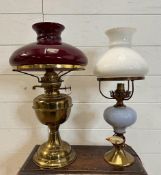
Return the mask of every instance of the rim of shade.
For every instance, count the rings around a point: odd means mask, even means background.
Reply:
[[[97,78],[98,81],[123,81],[136,80],[142,80],[146,78],[144,77],[113,77],[109,78]]]
[[[63,64],[34,64],[32,65],[25,65],[13,66],[12,65],[13,69],[21,71],[24,70],[35,71],[33,70],[39,71],[37,70],[42,71],[45,69],[50,69],[52,68],[58,70],[71,70],[69,69],[78,70],[83,70],[85,69],[85,65],[79,65]]]

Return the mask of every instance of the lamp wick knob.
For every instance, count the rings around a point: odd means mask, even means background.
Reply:
[[[71,91],[71,86],[67,87],[66,86],[62,88],[59,89],[64,90],[66,91],[69,90]]]
[[[34,90],[37,88],[43,88],[43,86],[41,85],[36,85],[31,88]]]

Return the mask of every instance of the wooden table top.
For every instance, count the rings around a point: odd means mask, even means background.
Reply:
[[[75,150],[77,154],[77,158],[72,164],[62,168],[58,169],[43,169],[38,167],[32,160],[32,158],[35,152],[38,148],[38,145],[36,145],[26,161],[18,173],[18,175],[44,175],[65,174],[95,174],[100,175],[98,174],[115,175],[147,175],[147,174],[142,164],[140,159],[134,150],[130,147],[126,147],[126,151],[127,150],[135,157],[135,161],[131,166],[127,167],[119,168],[121,167],[115,167],[110,165],[105,162],[103,157],[105,152],[107,152],[110,148],[111,150],[111,146],[84,146],[82,145],[72,146],[74,150]]]

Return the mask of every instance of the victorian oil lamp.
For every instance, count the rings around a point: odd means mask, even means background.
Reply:
[[[35,154],[33,158],[34,162],[39,166],[43,168],[56,168],[63,167],[71,163],[75,160],[76,156],[74,151],[69,144],[61,139],[59,132],[59,128],[60,124],[64,123],[68,118],[71,110],[72,104],[72,100],[70,96],[59,92],[63,89],[69,89],[69,87],[61,88],[62,76],[72,71],[83,70],[87,64],[87,59],[85,55],[78,49],[72,46],[61,41],[61,33],[64,29],[63,25],[57,23],[45,22],[40,22],[42,23],[37,23],[32,26],[37,34],[37,42],[26,45],[17,50],[11,55],[10,59],[10,63],[14,70],[15,71],[29,75],[37,78],[40,85],[33,86],[33,89],[38,88],[43,88],[45,92],[37,97],[33,100],[33,108],[35,112],[37,117],[41,123],[49,127],[49,136],[48,141],[41,145]],[[29,71],[41,71],[45,72],[42,77],[31,74]]]
[[[125,136],[124,136],[127,127],[135,123],[137,116],[135,110],[125,105],[124,102],[128,100],[133,96],[134,90],[134,80],[142,80],[147,73],[148,69],[147,65],[143,58],[135,51],[131,47],[131,41],[132,35],[136,29],[130,28],[114,28],[107,31],[107,34],[109,38],[110,42],[109,44],[110,48],[98,62],[95,67],[94,71],[98,81],[99,81],[99,90],[102,96],[108,99],[115,99],[117,103],[113,106],[106,108],[104,112],[104,117],[105,121],[113,127],[114,131],[114,135],[106,139],[113,144],[113,148],[110,151],[105,153],[104,157],[105,161],[112,165],[116,166],[120,166],[122,167],[131,165],[135,161],[133,156],[125,149],[126,145],[125,142]],[[101,84],[106,81],[122,81],[119,83],[117,83],[117,87],[115,91],[110,91],[110,97],[106,96],[102,91]],[[125,87],[125,83],[123,82],[127,82],[127,90]]]

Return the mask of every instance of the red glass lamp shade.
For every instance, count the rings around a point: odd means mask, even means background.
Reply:
[[[87,59],[83,52],[76,48],[68,44],[61,42],[61,32],[66,28],[62,25],[58,23],[44,22],[40,22],[42,23],[37,23],[32,26],[35,31],[36,31],[37,35],[37,42],[26,45],[25,46],[18,49],[11,55],[10,59],[10,63],[15,69],[20,70],[32,70],[30,71],[38,70],[42,70],[47,68],[51,68],[64,70],[69,69],[74,69],[78,70],[83,69],[87,64]]]

